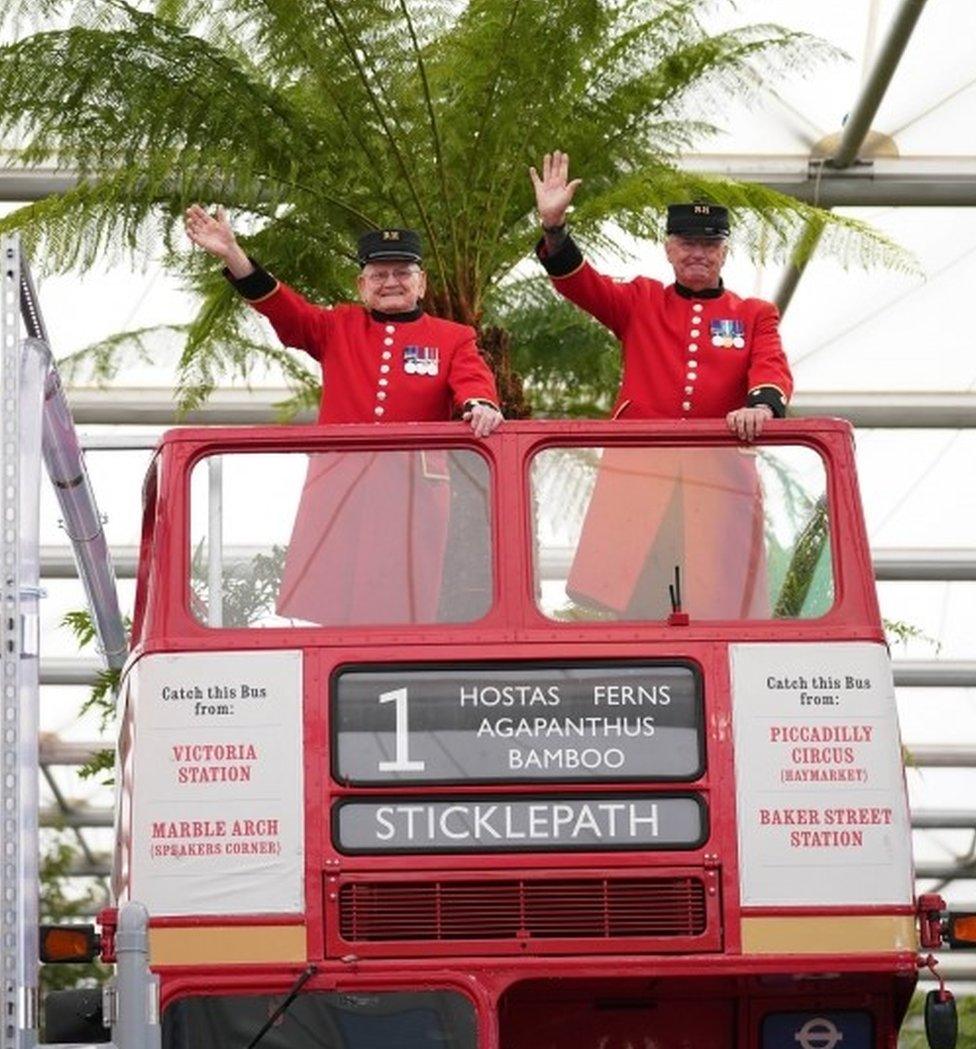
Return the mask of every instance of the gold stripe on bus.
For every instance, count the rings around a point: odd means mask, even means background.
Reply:
[[[305,925],[233,925],[235,926],[151,927],[149,932],[150,962],[153,966],[200,964],[266,963],[282,963],[303,962],[307,960]]]
[[[918,950],[915,920],[912,915],[873,915],[822,916],[747,917],[741,918],[742,954],[800,954],[867,953],[910,950]]]

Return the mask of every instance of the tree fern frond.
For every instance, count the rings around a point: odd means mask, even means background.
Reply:
[[[859,220],[833,214],[757,183],[736,182],[653,164],[631,175],[603,193],[588,195],[577,209],[573,220],[582,227],[596,227],[612,216],[629,234],[656,240],[664,239],[662,220],[668,203],[683,200],[710,200],[729,207],[734,240],[759,261],[792,257],[806,224],[814,222],[824,224],[823,241],[850,263],[866,266],[880,265],[904,272],[919,273],[917,261],[885,235]]]
[[[95,181],[83,181],[69,191],[28,204],[0,219],[0,233],[19,232],[29,253],[42,260],[44,270],[63,271],[74,268],[87,269],[98,261],[104,262],[118,256],[119,249],[124,247],[134,254],[142,253],[145,260],[149,259],[152,234],[146,223],[158,202],[154,197],[147,197],[137,173],[130,171],[118,171],[111,177]],[[124,209],[119,202],[122,195],[127,203]]]
[[[83,181],[67,195],[22,209],[0,221],[0,229],[24,228],[51,268],[88,265],[105,252],[141,252],[162,245],[168,268],[184,275],[203,303],[183,343],[178,377],[187,404],[200,399],[222,376],[247,377],[249,362],[273,364],[245,310],[209,260],[186,250],[181,215],[189,201],[220,202],[231,210],[248,251],[313,300],[335,301],[348,295],[356,271],[350,250],[362,229],[395,224],[420,228],[427,244],[430,301],[449,316],[468,323],[507,316],[531,337],[532,354],[521,361],[543,399],[600,404],[607,391],[568,354],[549,356],[526,314],[537,298],[520,298],[509,279],[538,233],[527,167],[551,148],[566,149],[583,180],[572,222],[587,250],[620,256],[614,231],[657,239],[665,203],[706,195],[733,208],[738,241],[758,258],[792,256],[797,235],[811,223],[823,223],[822,245],[850,262],[913,267],[906,253],[866,226],[753,186],[681,172],[679,159],[718,124],[723,100],[761,89],[765,79],[816,65],[837,53],[809,37],[767,24],[710,32],[709,12],[719,5],[686,0],[34,0],[61,21],[58,28],[0,48],[0,131],[25,164],[42,163],[80,171]],[[568,347],[591,336],[566,331],[560,338]],[[20,0],[0,0],[0,11],[24,10]]]
[[[27,117],[32,122],[23,158],[26,163],[50,163],[87,172],[130,166],[172,181],[174,172],[183,180],[245,184],[260,169],[266,196],[275,190],[268,173],[292,171],[297,150],[312,148],[308,126],[291,108],[286,98],[248,75],[202,41],[156,18],[126,10],[130,24],[111,32],[78,28],[36,36],[0,49],[0,131],[25,134]]]
[[[284,378],[287,384],[298,393],[319,389],[319,382],[296,353],[264,341],[259,336],[260,329],[253,313],[242,301],[230,284],[221,278],[212,275],[205,281],[206,291],[201,308],[186,330],[186,339],[177,369],[177,397],[180,410],[184,412],[202,405],[222,377],[235,378],[250,383],[255,363]]]
[[[120,332],[88,345],[73,353],[59,358],[57,364],[60,375],[67,383],[80,383],[85,382],[103,385],[116,378],[122,369],[135,363],[148,364],[158,364],[158,348],[155,344],[161,336],[174,347],[185,339],[186,325],[158,325],[149,327]]]
[[[572,113],[564,148],[578,156],[585,169],[594,173],[590,178],[612,177],[617,164],[634,164],[649,152],[658,154],[665,152],[654,134],[661,119],[672,131],[677,118],[694,114],[719,112],[723,98],[754,96],[763,80],[757,76],[751,63],[761,57],[765,81],[773,78],[779,71],[790,68],[801,53],[810,64],[837,57],[836,49],[820,47],[806,35],[760,25],[745,31],[730,32],[677,45],[654,65],[625,66],[606,95],[581,97]],[[691,147],[696,138],[690,127],[683,148]]]

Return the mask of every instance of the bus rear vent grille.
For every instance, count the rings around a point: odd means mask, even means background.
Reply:
[[[706,926],[705,890],[701,881],[692,877],[580,880],[446,881],[429,884],[379,882],[346,884],[341,888],[339,900],[341,937],[347,941],[438,940],[583,938],[682,937],[702,935]]]

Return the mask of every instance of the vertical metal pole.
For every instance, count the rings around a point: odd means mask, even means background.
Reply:
[[[208,625],[219,628],[223,622],[222,593],[222,573],[223,551],[222,522],[223,505],[222,496],[223,465],[221,456],[215,455],[207,459],[209,488],[208,511]]]
[[[159,1009],[158,978],[149,970],[148,914],[143,904],[133,901],[121,907],[116,935],[115,1020],[113,1027],[113,1043],[121,1049],[159,1049],[161,1038]]]
[[[21,343],[19,445],[19,588],[20,650],[18,663],[19,693],[20,806],[20,968],[19,979],[24,1001],[24,1018],[20,1041],[21,1046],[35,1045],[38,1023],[39,857],[39,762],[38,755],[40,694],[39,677],[39,618],[40,578],[39,531],[42,423],[45,383],[48,372],[48,358],[35,353],[28,339]]]
[[[18,826],[20,771],[18,739],[18,686],[17,677],[19,654],[18,592],[19,588],[17,495],[19,464],[18,446],[19,409],[17,383],[19,370],[18,335],[19,251],[16,240],[4,237],[0,242],[2,261],[2,299],[0,303],[0,477],[0,642],[2,646],[0,682],[0,789],[2,793],[0,848],[0,974],[2,978],[2,1024],[0,1028],[0,1048],[13,1049],[17,1046],[21,1006],[18,990],[18,956],[20,835]]]
[[[48,345],[40,339],[30,338],[24,344],[47,367],[42,432],[43,459],[63,516],[63,528],[71,542],[78,571],[92,615],[100,650],[109,668],[122,668],[128,653],[128,640],[119,604],[113,567],[102,519],[99,513],[71,413]]]
[[[37,773],[36,735],[29,739],[32,717],[36,728],[36,710],[23,709],[25,698],[29,704],[30,666],[21,667],[24,643],[21,591],[21,360],[19,330],[20,252],[16,237],[0,238],[0,499],[0,793],[0,975],[2,979],[2,1016],[0,1020],[0,1048],[25,1049],[36,1044],[37,986],[37,883],[36,874],[37,828],[36,785]],[[36,709],[37,692],[35,678],[32,703]]]
[[[64,528],[71,541],[78,569],[93,617],[100,649],[109,668],[122,668],[128,653],[128,639],[119,605],[113,568],[102,523],[88,476],[80,443],[55,364],[28,259],[20,257],[20,295],[21,319],[28,334],[26,345],[42,358],[46,378],[42,433],[43,458],[64,518]]]

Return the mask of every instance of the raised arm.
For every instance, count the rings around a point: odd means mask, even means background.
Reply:
[[[239,245],[223,208],[218,206],[213,216],[198,204],[193,204],[186,211],[186,231],[189,238],[194,244],[223,262],[232,276],[237,279],[249,276],[256,269]]]
[[[564,151],[544,154],[541,178],[535,166],[529,169],[544,236],[536,246],[536,253],[549,275],[557,292],[593,316],[621,339],[632,312],[632,288],[599,273],[586,263],[577,245],[565,228],[567,210],[582,179],[569,180],[569,156]]]
[[[186,211],[186,231],[190,241],[224,263],[224,274],[250,305],[269,320],[279,338],[285,345],[302,349],[321,362],[328,337],[331,312],[311,303],[298,293],[279,281],[249,258],[238,243],[223,208],[218,206],[213,215],[195,203]]]

